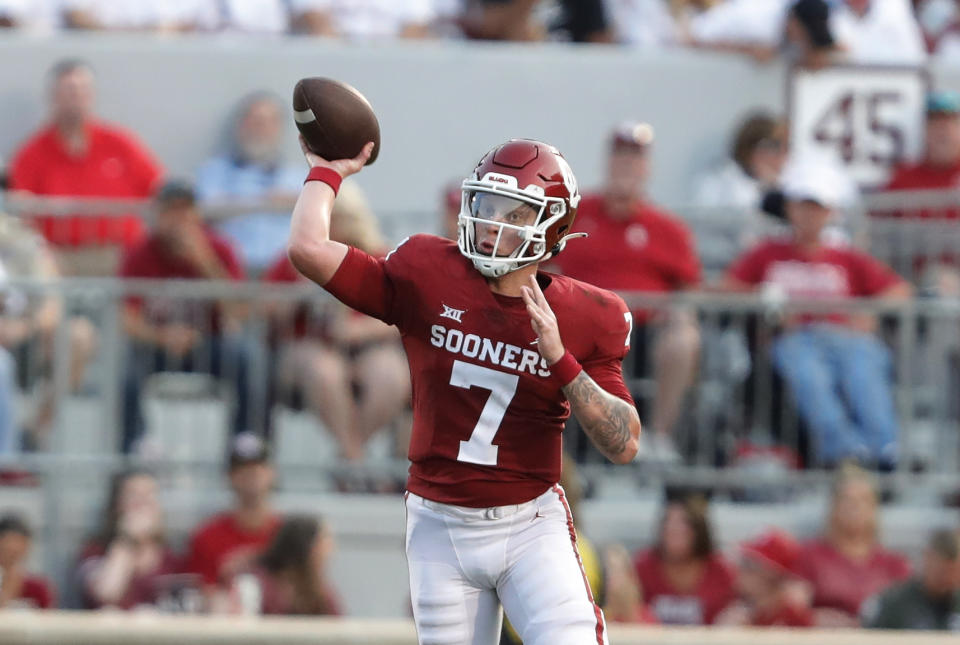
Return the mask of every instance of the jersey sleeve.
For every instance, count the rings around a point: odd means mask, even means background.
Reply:
[[[323,286],[332,295],[349,307],[389,324],[395,325],[403,331],[407,322],[405,303],[411,302],[412,297],[414,258],[420,235],[403,241],[383,259],[378,258],[351,246],[333,277]]]
[[[633,399],[623,377],[622,362],[629,350],[633,324],[632,316],[623,300],[619,297],[608,293],[609,303],[601,312],[603,322],[596,328],[597,337],[595,349],[592,355],[581,362],[585,372],[605,391],[633,405]]]

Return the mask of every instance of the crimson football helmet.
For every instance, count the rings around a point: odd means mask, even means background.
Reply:
[[[458,245],[460,250],[485,277],[497,277],[558,254],[570,238],[579,236],[570,233],[580,199],[576,180],[569,165],[556,148],[540,141],[525,139],[512,139],[488,152],[479,162],[472,175],[462,183],[461,209],[458,219]]]

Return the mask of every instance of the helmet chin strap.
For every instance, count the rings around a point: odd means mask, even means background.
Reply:
[[[588,234],[584,232],[577,232],[566,235],[558,241],[549,254],[547,258],[553,258],[563,251],[569,240],[588,237]]]

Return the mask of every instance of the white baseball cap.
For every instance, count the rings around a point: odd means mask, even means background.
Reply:
[[[812,201],[826,208],[833,210],[849,205],[855,198],[856,189],[847,175],[829,158],[815,159],[798,160],[790,162],[784,170],[782,177],[782,187],[785,198],[790,201]]]

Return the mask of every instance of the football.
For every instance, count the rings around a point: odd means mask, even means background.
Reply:
[[[294,120],[310,150],[327,160],[354,158],[368,141],[375,142],[372,153],[366,164],[370,166],[377,158],[380,146],[380,130],[377,118],[368,100],[357,90],[348,84],[328,78],[314,77],[299,80],[294,89],[293,96]]]

